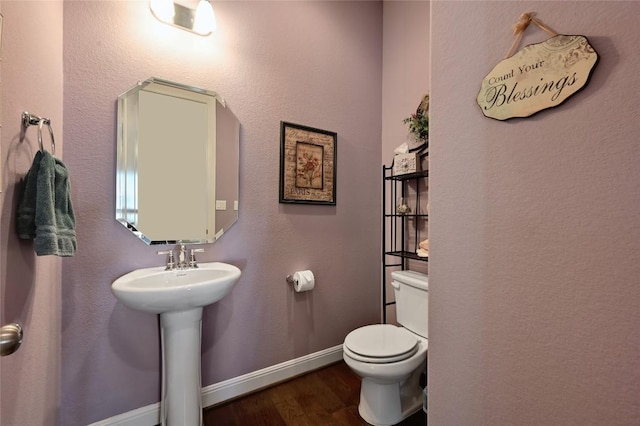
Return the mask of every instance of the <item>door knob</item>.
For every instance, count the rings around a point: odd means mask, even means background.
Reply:
[[[22,342],[23,336],[23,332],[22,328],[19,324],[15,323],[11,323],[3,326],[0,329],[0,356],[6,356],[11,354],[18,350]]]

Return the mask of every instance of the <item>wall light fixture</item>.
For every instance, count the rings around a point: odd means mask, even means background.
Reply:
[[[183,29],[193,32],[199,35],[206,36],[212,33],[216,27],[215,15],[211,4],[209,0],[200,0],[196,9],[192,9],[177,3],[172,0],[150,0],[149,5],[152,12],[155,17],[162,22]]]

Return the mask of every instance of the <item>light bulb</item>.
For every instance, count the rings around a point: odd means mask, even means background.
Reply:
[[[203,35],[207,35],[214,31],[216,27],[215,15],[211,3],[207,0],[200,0],[197,7],[195,17],[193,28],[193,31],[199,34]]]
[[[170,23],[173,21],[174,16],[175,12],[173,0],[150,0],[150,8],[156,17],[163,22]]]

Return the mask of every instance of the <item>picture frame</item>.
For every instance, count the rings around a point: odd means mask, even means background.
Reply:
[[[280,131],[281,137],[279,203],[287,203],[330,205],[336,206],[336,185],[337,133],[308,126],[281,121]]]

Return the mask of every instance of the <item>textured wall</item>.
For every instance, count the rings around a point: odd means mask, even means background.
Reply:
[[[429,93],[429,23],[430,3],[426,1],[417,1],[393,0],[384,2],[383,13],[383,44],[382,121],[382,150],[381,165],[391,166],[395,148],[405,142],[413,141],[403,120],[415,111],[425,93]],[[428,262],[407,260],[407,268],[427,273]],[[420,239],[426,238],[428,221],[419,220],[417,224],[420,228]],[[390,275],[387,275],[387,300],[393,300],[394,294]],[[387,309],[387,318],[389,322],[395,322],[395,305],[390,305]],[[414,194],[416,182],[408,182],[408,194]],[[397,263],[398,258],[388,257],[387,262]],[[390,227],[387,227],[387,239],[390,239]],[[412,227],[407,235],[414,235]],[[386,272],[390,273],[395,268],[389,268]],[[421,193],[425,189],[421,181]],[[388,199],[387,204],[397,201]],[[422,194],[422,201],[426,199]],[[414,225],[412,220],[410,226]]]
[[[33,2],[1,1],[1,11],[3,15],[2,66],[2,132],[0,166],[2,178],[0,241],[0,278],[1,284],[0,305],[0,326],[16,321],[22,325],[24,332],[23,344],[16,353],[2,359],[0,425],[56,426],[60,392],[60,339],[61,302],[60,298],[61,258],[50,256],[37,257],[32,242],[19,240],[15,231],[15,212],[19,195],[17,184],[27,173],[38,147],[36,126],[29,128],[21,142],[21,114],[25,110],[51,119],[56,138],[56,155],[61,158],[63,149],[62,10],[62,2]],[[44,130],[44,147],[51,152],[48,133]]]
[[[389,166],[393,158],[393,149],[411,138],[408,132],[408,126],[402,121],[416,110],[424,94],[429,92],[429,13],[430,5],[429,1],[393,0],[384,2],[383,59],[383,71],[382,94],[383,98],[382,113],[382,164]]]
[[[633,425],[640,419],[640,216],[640,169],[638,93],[640,86],[637,19],[640,13],[639,2],[432,2],[431,69],[432,84],[430,266],[429,425]],[[530,118],[501,122],[483,117],[475,101],[482,79],[504,55],[512,42],[511,25],[527,10],[538,12],[538,17],[560,33],[586,35],[602,58],[588,87],[563,105]],[[547,36],[535,27],[528,29],[522,45],[543,41]]]
[[[153,76],[218,90],[241,122],[240,220],[217,243],[207,246],[199,261],[225,261],[239,266],[244,274],[231,295],[205,311],[203,322],[203,385],[207,385],[339,344],[350,329],[379,320],[380,186],[381,131],[382,3],[373,2],[216,2],[219,31],[206,39],[161,24],[151,16],[146,2],[64,2],[64,58],[65,158],[72,171],[78,221],[79,255],[63,262],[63,376],[62,425],[83,425],[160,400],[158,322],[154,316],[133,311],[116,302],[109,285],[117,277],[133,269],[161,264],[163,260],[154,253],[161,247],[146,247],[114,220],[116,97],[138,81]],[[337,207],[278,204],[279,132],[280,119],[338,132]],[[318,284],[312,294],[292,294],[284,279],[287,274],[306,267],[315,271]]]

